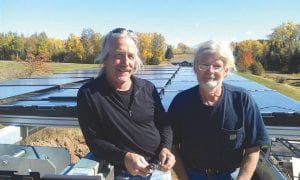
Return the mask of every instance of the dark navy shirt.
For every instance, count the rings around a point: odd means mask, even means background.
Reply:
[[[265,144],[269,144],[269,139],[259,110],[252,96],[244,89],[223,83],[222,94],[218,102],[213,106],[207,106],[202,103],[199,93],[199,85],[179,93],[173,100],[168,111],[169,118],[173,121],[174,143],[176,145],[180,144],[180,149],[183,160],[187,168],[197,167],[208,168],[234,168],[239,167],[243,156],[244,149]]]

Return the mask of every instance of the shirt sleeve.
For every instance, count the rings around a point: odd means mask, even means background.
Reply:
[[[172,131],[171,124],[167,117],[167,115],[163,106],[161,100],[157,91],[155,87],[153,91],[153,96],[155,103],[155,108],[154,112],[155,124],[158,129],[160,133],[161,139],[161,145],[160,143],[161,148],[167,148],[171,150],[173,136],[172,135]]]
[[[179,127],[180,127],[177,113],[178,112],[176,109],[177,106],[175,106],[179,104],[177,103],[176,102],[178,98],[175,97],[172,101],[169,107],[168,112],[168,118],[171,123],[172,127],[173,137],[173,145],[178,145],[180,144],[179,131]]]
[[[101,124],[102,120],[101,117],[97,116],[91,103],[89,91],[80,89],[77,96],[77,108],[79,124],[88,146],[90,150],[95,156],[99,160],[107,160],[113,164],[116,165],[124,166],[124,160],[126,152],[120,149],[113,144],[103,139],[103,133],[102,135],[103,130]]]
[[[252,147],[257,146],[268,145],[271,143],[270,142],[267,131],[265,127],[264,122],[258,107],[255,101],[249,93],[246,93],[245,98],[244,97],[245,101],[245,107],[244,111],[245,115],[245,128],[246,140],[245,147]]]

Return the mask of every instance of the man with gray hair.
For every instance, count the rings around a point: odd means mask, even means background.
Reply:
[[[168,111],[170,120],[173,120],[174,144],[174,153],[176,156],[177,162],[174,168],[180,180],[207,180],[205,179],[220,180],[230,179],[250,180],[255,170],[259,157],[260,148],[262,145],[269,144],[269,138],[262,118],[258,108],[250,93],[246,90],[242,88],[233,86],[223,82],[225,76],[229,74],[231,70],[235,69],[234,56],[229,44],[218,41],[208,41],[201,44],[194,58],[194,70],[198,80],[198,85],[177,94],[170,106]]]
[[[100,160],[107,160],[115,166],[115,179],[171,179],[169,171],[175,163],[175,157],[170,151],[172,143],[172,131],[158,93],[154,85],[150,82],[134,76],[134,72],[138,70],[142,66],[142,62],[138,56],[137,38],[134,32],[125,28],[116,28],[108,33],[104,38],[101,54],[95,59],[104,65],[97,78],[88,82],[79,89],[77,98],[77,102],[79,123],[87,144],[94,155]]]

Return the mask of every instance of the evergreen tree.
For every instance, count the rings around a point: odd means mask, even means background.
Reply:
[[[173,50],[172,46],[168,46],[165,54],[165,58],[167,59],[171,59],[175,56],[173,54]]]

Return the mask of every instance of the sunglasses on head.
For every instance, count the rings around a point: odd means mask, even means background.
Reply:
[[[124,28],[117,28],[113,30],[110,32],[115,33],[119,33],[120,34],[125,32],[130,33],[134,33],[132,30]]]

